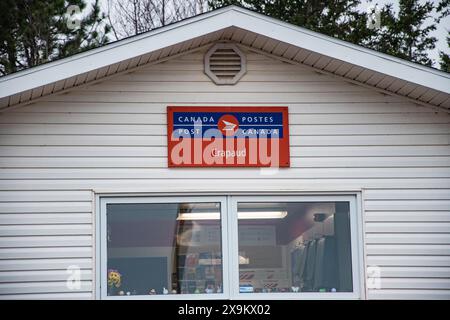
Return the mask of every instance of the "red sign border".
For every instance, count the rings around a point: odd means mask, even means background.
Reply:
[[[183,109],[182,112],[256,112],[282,112],[283,120],[283,138],[280,139],[281,143],[286,145],[285,149],[280,147],[280,152],[287,152],[287,160],[283,163],[279,162],[279,167],[282,168],[290,167],[290,154],[289,115],[287,106],[187,106],[179,105],[175,106],[171,105],[167,107],[167,164],[169,168],[231,168],[229,167],[236,168],[243,167],[247,168],[252,167],[262,168],[265,167],[267,168],[271,166],[265,166],[254,164],[217,164],[213,165],[197,164],[186,164],[176,165],[171,163],[170,154],[170,146],[171,142],[170,135],[173,131],[173,113],[177,111],[176,109]]]

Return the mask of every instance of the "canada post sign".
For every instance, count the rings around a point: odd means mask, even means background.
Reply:
[[[168,167],[290,167],[289,148],[288,107],[174,107],[168,106],[167,110],[168,124]]]

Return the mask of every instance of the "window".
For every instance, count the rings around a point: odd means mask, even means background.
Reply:
[[[238,202],[239,285],[239,293],[336,292],[353,292],[349,202]]]
[[[108,202],[105,206],[105,224],[104,249],[106,253],[104,270],[105,277],[103,294],[109,297],[133,296],[184,295],[219,295],[223,293],[222,231],[221,220],[222,202],[169,202],[149,203],[145,202],[136,203],[130,198],[125,202]]]
[[[356,196],[206,196],[202,197],[105,197],[100,198],[98,264],[100,298],[115,299],[139,298],[150,299],[252,299],[355,298],[359,297],[359,274],[360,270],[357,229]]]

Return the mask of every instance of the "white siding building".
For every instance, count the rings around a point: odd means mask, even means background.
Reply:
[[[107,253],[105,248],[118,239],[120,231],[105,221],[107,205],[146,203],[153,204],[211,202],[220,204],[221,265],[220,290],[213,286],[219,298],[250,297],[301,299],[307,298],[408,299],[450,299],[450,75],[331,38],[239,8],[231,6],[73,56],[0,78],[0,299],[81,299],[120,298],[121,293],[111,294],[106,289],[108,259],[137,258],[155,257],[156,248],[164,253],[163,244],[154,245],[151,250],[142,245],[122,243]],[[290,167],[268,172],[258,168],[168,168],[166,106],[248,107],[283,106],[289,108]],[[288,238],[280,250],[280,264],[270,257],[262,258],[242,241],[236,212],[241,204],[267,202],[286,204],[288,214],[318,210],[320,203],[333,203],[330,215],[338,212],[338,202],[347,202],[351,233],[350,290],[314,286],[302,293],[303,280],[294,280],[296,267],[290,257],[295,239]],[[245,74],[234,84],[222,85],[214,83],[205,73],[204,56],[215,43],[234,44],[244,54]],[[172,287],[171,257],[162,252],[169,282],[167,287],[173,294],[159,295],[160,288],[146,298],[195,298],[199,287]],[[258,297],[258,283],[243,283],[244,274],[258,274],[258,270],[281,273],[275,287],[262,286]],[[78,266],[82,281],[71,287],[66,280]],[[143,294],[129,288],[122,289],[142,298]],[[247,262],[240,261],[241,251],[250,256]],[[211,292],[198,295],[201,299],[215,297]],[[120,270],[124,284],[127,280],[125,267]],[[245,269],[245,263],[256,263],[253,268]],[[242,293],[246,285],[254,293]],[[267,265],[260,266],[254,261],[266,261]],[[147,260],[159,268],[159,261]],[[305,232],[302,239],[313,237]],[[339,228],[334,217],[334,231]],[[269,281],[261,276],[261,283]]]

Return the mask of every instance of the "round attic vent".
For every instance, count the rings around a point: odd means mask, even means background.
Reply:
[[[206,53],[204,66],[205,68],[205,73],[211,78],[214,83],[221,85],[231,85],[237,83],[246,71],[246,57],[234,44],[220,43],[215,45]]]

